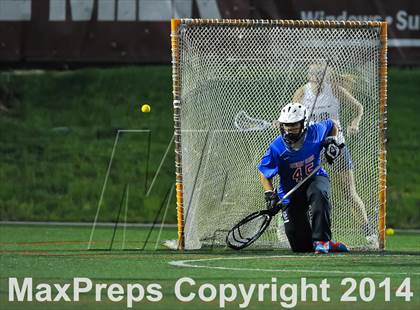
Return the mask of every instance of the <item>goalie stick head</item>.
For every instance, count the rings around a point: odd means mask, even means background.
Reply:
[[[282,108],[280,116],[278,120],[280,127],[281,133],[285,142],[289,144],[297,143],[304,133],[306,129],[306,123],[307,111],[304,105],[297,103],[290,103]]]

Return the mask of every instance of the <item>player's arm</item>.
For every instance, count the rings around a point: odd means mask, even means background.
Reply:
[[[260,181],[263,187],[264,191],[265,192],[269,191],[273,191],[274,190],[272,182],[272,179],[270,179],[266,178],[264,174],[260,172],[259,171]]]
[[[333,125],[328,135],[328,137],[337,137],[339,130],[337,125],[335,121],[331,119],[331,120],[333,124]]]
[[[304,86],[302,86],[296,90],[293,96],[292,101],[292,102],[297,103],[302,103],[304,94]]]
[[[266,152],[261,160],[260,164],[258,165],[259,175],[260,181],[264,190],[264,196],[266,203],[267,209],[271,209],[277,206],[277,202],[280,201],[276,191],[273,187],[272,178],[278,174],[278,153],[275,148],[270,145]]]
[[[337,97],[347,102],[355,109],[357,113],[355,117],[351,122],[347,129],[347,134],[349,135],[353,135],[358,133],[359,129],[359,125],[364,112],[362,104],[347,90],[344,87],[340,86],[336,89],[339,93],[339,97]]]

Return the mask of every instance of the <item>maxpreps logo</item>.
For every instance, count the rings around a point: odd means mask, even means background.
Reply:
[[[162,0],[156,1],[132,0],[49,0],[47,9],[49,10],[49,21],[90,21],[96,12],[97,21],[168,21],[172,18],[187,18],[192,16],[192,10],[194,1],[202,18],[221,18],[221,14],[216,0]],[[28,21],[32,20],[32,5],[38,0],[0,0],[0,21]],[[40,3],[35,4],[40,6]]]

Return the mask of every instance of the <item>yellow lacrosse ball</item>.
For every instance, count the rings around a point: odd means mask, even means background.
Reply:
[[[141,107],[141,111],[144,113],[149,113],[151,110],[151,108],[149,104],[143,104]]]
[[[386,234],[387,236],[391,236],[394,235],[395,231],[394,233],[394,229],[390,228],[387,228],[386,230]]]

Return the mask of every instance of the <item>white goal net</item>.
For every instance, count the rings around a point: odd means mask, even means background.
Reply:
[[[274,121],[279,117],[281,107],[292,101],[298,101],[307,105],[309,111],[313,110],[311,121],[317,121],[327,117],[335,119],[341,127],[339,136],[348,146],[341,159],[333,165],[323,164],[329,173],[332,185],[332,225],[333,239],[342,241],[354,249],[380,249],[384,247],[385,175],[386,24],[378,22],[347,22],[236,20],[172,20],[172,43],[178,211],[179,243],[187,249],[195,249],[207,246],[224,246],[227,231],[236,223],[251,212],[265,208],[263,190],[259,180],[257,166],[269,145],[280,133]],[[252,247],[289,248],[281,220],[278,215],[268,230]]]

